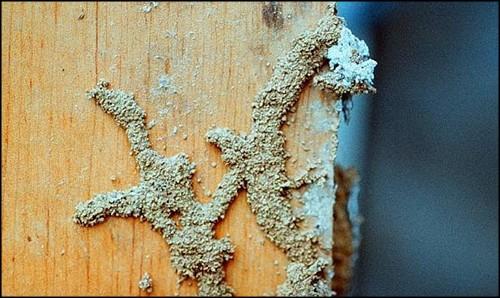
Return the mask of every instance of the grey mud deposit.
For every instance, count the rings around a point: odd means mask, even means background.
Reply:
[[[214,224],[223,218],[228,207],[240,189],[247,189],[249,206],[255,215],[259,226],[271,242],[284,251],[289,259],[286,281],[276,289],[278,295],[332,296],[332,292],[323,270],[328,262],[319,254],[318,237],[310,231],[302,231],[298,226],[304,219],[294,214],[291,204],[291,191],[323,177],[308,174],[298,179],[289,178],[286,173],[285,164],[290,155],[285,149],[285,136],[281,129],[287,114],[294,107],[305,85],[326,62],[325,57],[329,48],[338,42],[343,28],[343,20],[336,16],[335,5],[330,5],[326,15],[322,18],[314,31],[304,33],[295,39],[290,50],[277,62],[273,75],[252,103],[252,127],[248,134],[238,133],[225,128],[212,128],[206,135],[207,141],[221,149],[223,161],[230,167],[213,194],[211,202],[204,204],[196,199],[191,181],[196,167],[183,153],[170,157],[162,156],[151,147],[145,123],[145,112],[135,101],[133,95],[109,88],[109,83],[101,81],[88,94],[104,112],[110,114],[125,131],[140,172],[140,183],[130,189],[99,194],[88,201],[77,204],[73,221],[83,226],[92,226],[104,221],[107,216],[135,217],[149,222],[155,230],[159,231],[169,246],[172,264],[181,280],[188,277],[196,280],[200,295],[209,296],[231,295],[233,291],[226,282],[223,264],[232,257],[234,248],[227,237],[215,239]],[[179,217],[179,225],[174,221],[174,217]]]

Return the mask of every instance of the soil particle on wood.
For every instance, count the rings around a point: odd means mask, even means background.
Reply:
[[[83,20],[85,17],[85,13],[83,9],[82,10],[78,17],[78,20]]]
[[[151,11],[159,6],[159,2],[151,1],[147,1],[141,9],[142,12],[145,13],[150,13]]]
[[[149,273],[147,272],[146,272],[141,279],[138,284],[138,286],[141,290],[145,292],[150,293],[153,291],[153,282],[151,277]]]

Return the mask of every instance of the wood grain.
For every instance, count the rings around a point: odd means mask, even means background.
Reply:
[[[226,170],[217,149],[205,142],[204,135],[212,124],[247,132],[250,127],[251,101],[269,77],[276,60],[290,45],[290,41],[306,28],[312,28],[325,10],[326,3],[284,3],[272,8],[267,3],[161,3],[149,13],[142,12],[143,3],[2,3],[2,286],[2,295],[144,295],[136,285],[144,272],[150,272],[154,281],[154,295],[192,295],[197,292],[193,282],[187,281],[176,291],[176,276],[170,265],[168,247],[159,234],[151,231],[149,225],[133,219],[111,219],[93,228],[82,228],[72,223],[71,217],[76,203],[88,199],[96,193],[125,188],[138,182],[138,174],[124,132],[91,101],[86,100],[85,93],[100,78],[106,78],[114,87],[134,92],[139,103],[148,113],[147,122],[156,119],[157,123],[149,132],[154,148],[169,156],[185,151],[197,165],[194,186],[199,199],[206,202],[205,190],[214,190]],[[223,221],[217,227],[217,236],[229,234],[236,247],[234,259],[227,264],[227,279],[237,295],[259,295],[272,292],[284,279],[285,255],[265,239],[246,202],[245,193],[240,193]],[[299,159],[296,165],[290,165],[290,173],[303,166],[311,153],[300,150],[299,139],[311,137],[301,124],[308,116],[304,108],[317,93],[306,89],[300,101],[295,124],[286,129],[288,149]],[[161,75],[168,75],[178,92],[161,97],[153,94]],[[172,136],[175,125],[179,132]]]

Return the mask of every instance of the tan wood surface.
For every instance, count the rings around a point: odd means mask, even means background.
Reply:
[[[2,3],[2,295],[143,295],[136,284],[144,272],[150,272],[154,281],[154,295],[196,294],[194,283],[187,281],[176,291],[176,275],[170,264],[168,247],[159,234],[150,230],[149,224],[133,219],[113,218],[92,228],[83,228],[71,222],[74,206],[98,193],[126,188],[138,182],[138,174],[124,132],[92,102],[85,98],[85,91],[93,87],[99,78],[106,78],[113,87],[135,93],[138,103],[147,111],[147,122],[156,119],[157,124],[149,131],[153,147],[168,156],[185,151],[197,165],[194,186],[199,200],[209,201],[204,192],[215,189],[226,169],[216,148],[205,141],[205,132],[213,125],[248,132],[251,122],[251,101],[269,77],[276,60],[290,45],[290,41],[306,28],[312,28],[325,11],[326,3],[285,3],[272,6],[267,3],[161,3],[149,13],[142,11],[144,3]],[[230,207],[226,217],[217,227],[217,236],[229,234],[236,247],[234,259],[227,263],[227,279],[237,295],[259,295],[271,292],[284,280],[285,255],[264,238],[242,192]],[[300,101],[295,123],[285,130],[289,140],[286,146],[299,161],[290,167],[290,173],[303,166],[312,153],[301,150],[299,140],[309,137],[304,125],[308,115],[304,107],[316,94],[306,89]],[[161,75],[168,75],[178,92],[160,96],[154,96]],[[175,125],[179,131],[172,135]],[[273,14],[280,8],[283,13]]]

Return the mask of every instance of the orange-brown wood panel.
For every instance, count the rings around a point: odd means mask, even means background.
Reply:
[[[132,219],[113,218],[92,228],[83,228],[73,223],[71,218],[76,204],[90,198],[97,193],[126,188],[138,182],[138,174],[124,132],[84,94],[101,78],[106,78],[114,87],[135,93],[138,103],[147,111],[147,122],[157,121],[149,133],[153,147],[168,157],[183,151],[198,165],[193,184],[199,200],[208,201],[207,191],[213,191],[227,169],[220,159],[220,152],[205,141],[204,134],[213,124],[247,132],[251,123],[251,101],[269,77],[276,60],[290,45],[290,41],[306,28],[312,28],[323,14],[327,3],[278,3],[281,13],[275,14],[266,3],[161,3],[146,14],[142,2],[112,3],[2,3],[2,295],[144,295],[136,285],[144,272],[150,272],[154,281],[154,295],[195,295],[195,284],[188,280],[177,291],[175,273],[170,264],[168,247],[159,234],[152,231],[148,224]],[[285,255],[264,238],[246,202],[245,193],[240,193],[216,229],[218,237],[228,233],[236,247],[234,259],[228,262],[226,269],[228,282],[235,290],[235,295],[259,295],[272,292],[284,279]],[[303,166],[312,153],[301,150],[299,140],[310,136],[301,123],[309,117],[304,108],[317,93],[306,89],[300,101],[295,123],[285,129],[288,139],[287,147],[299,161],[290,167],[290,173]],[[158,95],[160,78],[169,79],[170,89]]]

